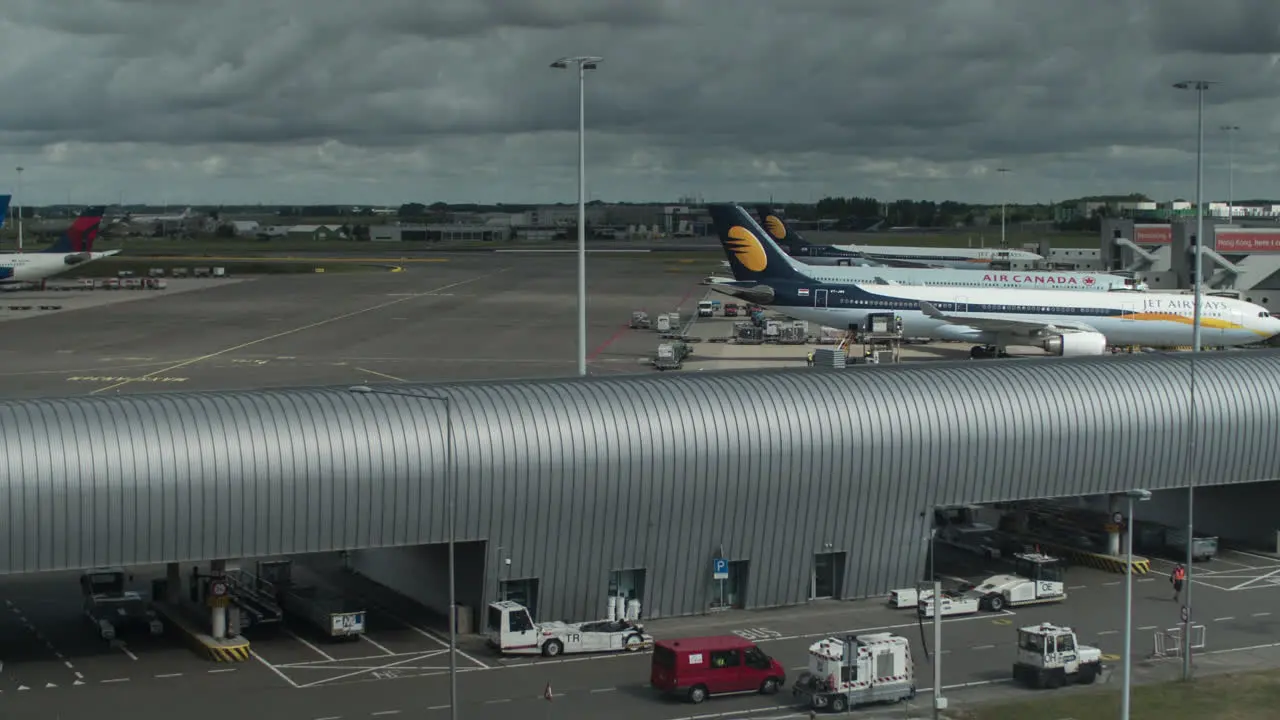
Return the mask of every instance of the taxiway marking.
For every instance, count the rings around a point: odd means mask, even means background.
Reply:
[[[265,342],[319,327],[403,303],[416,298],[404,297],[339,315],[220,350],[201,356],[183,361],[142,376],[141,380],[169,372]],[[495,272],[448,284],[431,290],[432,293],[472,283],[506,272],[506,268]],[[90,396],[118,388],[136,379],[125,379],[125,380],[91,391]]]

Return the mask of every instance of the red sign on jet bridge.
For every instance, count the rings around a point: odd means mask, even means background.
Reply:
[[[1140,245],[1166,245],[1171,243],[1172,239],[1172,228],[1168,225],[1135,225],[1135,235],[1134,242]]]
[[[1280,252],[1280,231],[1270,230],[1252,229],[1250,230],[1218,230],[1216,238],[1216,250],[1220,252],[1233,253]]]

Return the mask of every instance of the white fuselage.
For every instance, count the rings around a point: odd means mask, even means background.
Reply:
[[[1087,326],[1106,336],[1109,346],[1131,346],[1175,347],[1192,345],[1193,298],[1189,295],[1126,292],[1106,293],[1068,293],[1050,290],[979,289],[870,285],[849,285],[847,291],[835,286],[811,291],[812,306],[774,305],[771,309],[793,318],[839,328],[862,324],[870,313],[894,312],[902,319],[905,336],[986,343],[992,341],[991,334],[923,314],[919,301],[952,304],[946,313],[954,317],[1008,318],[1063,327]],[[1252,344],[1280,334],[1280,319],[1274,318],[1261,306],[1229,298],[1202,298],[1201,343],[1209,348]],[[867,293],[890,302],[864,300]],[[975,305],[983,306],[981,311],[970,310]]]
[[[1012,288],[1045,290],[1102,291],[1146,289],[1131,278],[1109,273],[1039,271],[1017,271],[895,268],[863,266],[810,266],[805,269],[806,276],[829,283],[890,283],[915,286],[940,286],[960,288]]]
[[[860,253],[871,260],[901,260],[931,264],[940,267],[963,269],[981,268],[997,261],[1019,261],[1030,262],[1044,260],[1041,255],[1027,251],[990,248],[941,248],[927,247],[842,245],[835,248]]]
[[[65,253],[45,253],[41,252],[25,253],[10,253],[0,254],[0,269],[11,269],[13,273],[0,273],[0,283],[37,282],[62,273],[76,267],[80,267],[86,263],[116,254],[118,251],[107,252]],[[84,258],[79,262],[70,264],[65,260],[70,256],[80,256]]]

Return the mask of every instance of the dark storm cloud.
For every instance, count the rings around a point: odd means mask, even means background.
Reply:
[[[573,73],[549,69],[550,61],[565,54],[596,53],[607,58],[587,81],[594,191],[606,197],[704,195],[856,193],[871,185],[888,193],[990,197],[990,168],[1013,164],[1026,199],[1110,191],[1176,192],[1194,139],[1194,97],[1169,87],[1175,80],[1202,77],[1229,80],[1206,99],[1215,124],[1240,124],[1239,149],[1254,163],[1236,186],[1279,195],[1271,169],[1276,143],[1280,5],[1260,0],[1225,0],[1208,5],[1177,0],[1134,0],[1028,3],[1017,0],[802,0],[738,2],[723,0],[269,0],[68,0],[9,0],[0,13],[0,146],[43,150],[55,166],[70,157],[145,169],[146,182],[164,186],[163,175],[192,167],[191,192],[279,191],[270,178],[287,173],[296,192],[331,181],[334,164],[396,196],[509,193],[508,199],[553,199],[571,190],[577,89]],[[217,190],[229,176],[244,180]]]

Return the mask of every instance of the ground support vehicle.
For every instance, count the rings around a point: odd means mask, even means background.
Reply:
[[[1060,602],[1066,599],[1065,583],[1063,582],[1062,561],[1054,557],[1038,553],[1015,553],[1013,557],[1016,574],[995,575],[988,578],[965,594],[978,597],[982,608],[997,613],[1008,606],[1019,606]]]
[[[1091,684],[1102,673],[1101,649],[1079,644],[1072,628],[1045,623],[1038,625],[1028,626],[1018,629],[1017,659],[1013,666],[1013,679],[1017,682],[1035,688],[1057,688],[1069,684]]]
[[[526,606],[510,601],[489,603],[486,632],[488,645],[504,654],[558,656],[564,653],[633,652],[653,647],[653,636],[644,632],[643,625],[624,619],[568,623],[557,621],[534,623]]]
[[[872,634],[825,639],[811,645],[808,668],[800,674],[793,688],[793,694],[808,707],[842,713],[853,707],[875,703],[895,703],[916,697],[916,686],[909,642],[906,638],[889,633]]]
[[[102,640],[113,641],[121,631],[143,629],[156,636],[163,634],[164,624],[150,604],[140,593],[125,589],[126,575],[121,568],[101,568],[84,573],[80,579],[85,615],[97,628]]]
[[[766,654],[755,644],[736,635],[715,636],[664,640],[655,643],[651,663],[650,685],[665,694],[681,697],[694,704],[700,704],[713,695],[756,693],[767,695],[776,694],[786,682],[786,671],[780,663]]]
[[[963,593],[948,591],[943,591],[939,604],[942,616],[965,615],[978,613],[981,608],[981,598]],[[934,614],[935,602],[932,596],[921,601],[917,606],[919,615],[926,618],[932,618]]]

